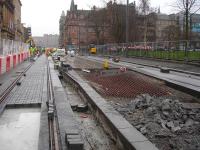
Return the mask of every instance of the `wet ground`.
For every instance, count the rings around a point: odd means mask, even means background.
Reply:
[[[19,108],[17,109],[6,109],[0,117],[0,149],[5,150],[37,150],[38,148],[39,129],[40,125],[40,109],[38,108]]]

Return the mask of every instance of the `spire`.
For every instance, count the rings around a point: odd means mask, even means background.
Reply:
[[[65,16],[65,12],[63,10],[61,16]]]
[[[74,11],[75,7],[74,2],[74,0],[71,1],[70,11]]]
[[[159,5],[158,11],[159,15],[161,13],[160,8],[160,7]]]

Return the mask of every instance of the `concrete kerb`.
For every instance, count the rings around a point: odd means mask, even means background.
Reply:
[[[171,71],[182,73],[193,75],[198,76],[200,76],[200,73],[188,71],[171,68],[167,68]],[[122,61],[122,62],[134,64],[144,66],[155,68],[161,69],[160,68],[162,67],[159,66],[146,64],[136,63],[134,63],[130,61]]]
[[[198,66],[199,68],[200,64],[186,61],[180,61],[176,60],[162,59],[156,58],[152,58],[148,57],[150,58],[144,57],[139,57],[135,56],[137,57],[131,56],[133,57],[128,57],[131,58],[137,58],[135,59],[139,58],[142,59],[146,60],[144,59],[148,60],[152,60],[160,62],[168,62],[181,64],[185,64],[189,65]]]
[[[49,136],[48,119],[48,109],[46,104],[47,98],[47,67],[45,67],[45,73],[46,73],[44,77],[43,87],[42,98],[41,103],[42,101],[41,108],[41,113],[40,124],[39,141],[38,146],[38,150],[49,150]]]
[[[60,138],[60,142],[62,146],[62,149],[67,149],[67,147],[65,139],[66,134],[66,130],[79,130],[79,126],[75,119],[73,115],[73,112],[71,108],[65,92],[63,87],[58,77],[58,75],[57,73],[54,69],[53,64],[54,63],[50,62],[50,70],[52,81],[53,90],[55,102],[56,108],[57,117],[58,121],[59,130]]]
[[[93,89],[91,90],[92,87],[89,86],[88,85],[86,89],[84,86],[86,82],[83,85],[78,83],[84,83],[78,75],[78,74],[73,71],[70,71],[64,75],[64,79],[69,81],[71,79],[71,83],[76,85],[75,86],[79,88],[77,89],[83,92],[86,100],[89,101],[90,106],[92,110],[95,114],[95,116],[101,123],[104,128],[104,129],[113,139],[116,143],[119,148],[129,150],[158,150],[155,146],[154,144],[153,144],[143,135],[129,123],[116,111],[94,90]],[[94,96],[98,95],[98,97],[97,98]],[[103,102],[97,102],[98,100]],[[94,92],[95,94],[92,93]]]

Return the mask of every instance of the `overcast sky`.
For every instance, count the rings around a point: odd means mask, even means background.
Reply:
[[[59,19],[63,9],[66,12],[70,7],[71,0],[21,0],[22,4],[22,23],[25,23],[26,26],[31,26],[32,28],[32,32],[33,36],[41,36],[44,34],[58,34],[59,32]],[[161,12],[166,13],[171,13],[173,9],[169,5],[174,4],[174,0],[151,0],[151,6],[158,7],[160,6],[161,10]],[[94,5],[101,6],[103,5],[103,0],[74,0],[76,5],[77,3],[78,5],[78,9],[87,9],[92,8],[90,7]],[[119,0],[122,2],[126,2],[126,0]],[[128,1],[133,2],[133,0]],[[136,0],[136,4],[137,2],[139,0]]]

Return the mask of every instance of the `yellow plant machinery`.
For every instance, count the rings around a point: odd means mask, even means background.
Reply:
[[[97,50],[94,44],[90,44],[89,47],[89,52],[92,54],[96,54]]]

